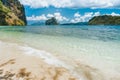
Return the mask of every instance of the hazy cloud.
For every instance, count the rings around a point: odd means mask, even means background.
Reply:
[[[43,21],[48,19],[52,17],[55,17],[58,21],[62,22],[60,21],[66,21],[70,20],[65,17],[60,14],[62,13],[56,12],[53,14],[46,14],[48,15],[43,14],[39,16],[32,15],[32,16],[27,17],[27,20],[30,20],[28,21],[33,20],[40,20],[38,21],[42,20],[43,20]]]
[[[32,16],[27,17],[28,22],[29,21],[33,20],[31,21],[35,20],[42,21],[40,20],[44,21],[52,17],[54,17],[60,22],[70,22],[74,23],[81,22],[85,22],[89,21],[92,17],[96,16],[105,15],[120,16],[120,14],[113,12],[109,14],[102,14],[99,12],[94,12],[96,13],[91,12],[87,12],[83,14],[85,15],[82,15],[78,12],[74,13],[73,17],[74,18],[70,19],[64,16],[62,16],[60,12],[56,12],[52,14],[46,14],[48,15],[43,14],[39,16],[32,15]]]
[[[45,14],[41,14],[43,15],[37,16],[33,15],[29,17],[27,17],[27,20],[32,20],[30,21],[37,20],[47,20],[47,16],[46,18]]]
[[[118,14],[114,12],[112,12],[111,15],[114,16],[120,16],[120,14]]]
[[[53,6],[59,8],[63,8],[67,7],[72,8],[94,8],[92,9],[97,8],[111,8],[115,7],[120,8],[120,0],[20,0],[22,4],[30,6],[32,8],[37,8],[46,7]]]
[[[74,18],[70,21],[73,23],[81,22],[85,22],[89,21],[92,17],[97,16],[101,15],[100,14],[100,12],[94,12],[96,13],[91,12],[87,12],[83,15],[82,15],[77,12],[77,13],[74,14]]]

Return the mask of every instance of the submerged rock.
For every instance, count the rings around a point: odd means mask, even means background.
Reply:
[[[0,19],[0,25],[19,25],[19,26],[23,25],[27,25],[27,23],[25,15],[25,11],[23,5],[21,4],[20,3],[18,0],[0,0],[0,17],[1,21]]]

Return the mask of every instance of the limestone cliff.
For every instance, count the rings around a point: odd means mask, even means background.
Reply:
[[[23,5],[22,6],[18,0],[0,0],[0,17],[1,21],[0,19],[0,25],[17,25],[21,26],[22,25],[26,25],[27,23],[25,15],[25,13]]]

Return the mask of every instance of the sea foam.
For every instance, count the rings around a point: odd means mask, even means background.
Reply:
[[[62,67],[68,69],[72,74],[78,78],[78,80],[84,80],[83,77],[78,74],[76,74],[78,73],[74,71],[74,67],[68,64],[61,60],[60,60],[56,57],[50,53],[43,50],[39,50],[28,46],[20,46],[21,50],[23,50],[23,51],[26,55],[39,57],[43,59],[47,64],[53,65],[57,67]]]

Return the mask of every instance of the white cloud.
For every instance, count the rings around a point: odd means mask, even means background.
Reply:
[[[61,21],[66,21],[70,20],[65,17],[60,14],[62,13],[57,12],[53,14],[46,14],[48,15],[43,14],[39,16],[31,15],[33,16],[27,17],[27,20],[30,20],[28,21],[33,20],[40,20],[38,21],[42,20],[46,20],[52,17],[55,17],[58,21],[63,22]]]
[[[31,6],[33,8],[37,8],[46,7],[53,6],[58,8],[62,7],[63,9],[63,7],[76,8],[76,7],[79,8],[84,8],[82,7],[89,8],[103,8],[116,7],[120,7],[120,0],[20,0],[22,4],[23,3],[25,5]]]
[[[68,21],[70,19],[68,19],[60,14],[61,13],[57,12],[55,14],[54,12],[54,17],[59,21]]]
[[[29,17],[27,17],[27,20],[47,20],[47,16],[46,18],[45,14],[40,15],[42,16],[37,16],[33,15]]]
[[[91,12],[87,12],[83,15],[79,14],[79,12],[77,12],[74,14],[74,18],[69,21],[73,23],[81,22],[85,22],[89,21],[92,17],[96,16],[105,15],[109,15],[116,16],[120,16],[120,14],[113,12],[110,14],[102,14],[99,12],[94,12],[96,13]]]
[[[87,12],[83,15],[82,15],[77,12],[77,13],[74,14],[74,19],[71,20],[72,23],[82,22],[86,22],[90,20],[91,18],[95,16],[99,16],[100,14],[100,12],[94,12],[96,13],[91,12]]]
[[[49,18],[54,17],[54,15],[52,14],[47,14],[48,19]]]
[[[97,16],[101,15],[100,12],[95,12],[93,16]]]
[[[74,17],[80,17],[81,15],[80,16],[79,12],[78,12],[74,14]]]
[[[102,15],[107,15],[116,16],[120,16],[120,14],[118,13],[113,12],[111,13],[104,14]]]
[[[91,12],[87,12],[83,14],[85,15],[82,15],[78,12],[77,12],[74,14],[72,19],[71,20],[67,18],[66,17],[61,15],[61,13],[57,12],[56,12],[52,14],[46,14],[48,15],[43,14],[39,16],[31,15],[33,16],[27,17],[27,21],[28,19],[29,21],[32,20],[36,20],[41,21],[42,20],[43,21],[48,19],[52,17],[54,17],[60,22],[69,22],[69,21],[73,23],[81,22],[85,22],[89,21],[92,17],[96,16],[105,15],[120,16],[120,14],[113,12],[110,14],[102,14],[99,12],[94,12],[96,13]]]
[[[69,5],[69,7],[73,5],[71,1],[72,0],[20,0],[20,1],[22,4],[30,6],[32,8],[37,8],[46,7],[53,6],[58,8],[61,7],[68,7]]]
[[[114,16],[120,16],[120,14],[118,14],[114,12],[112,12],[111,15]]]

